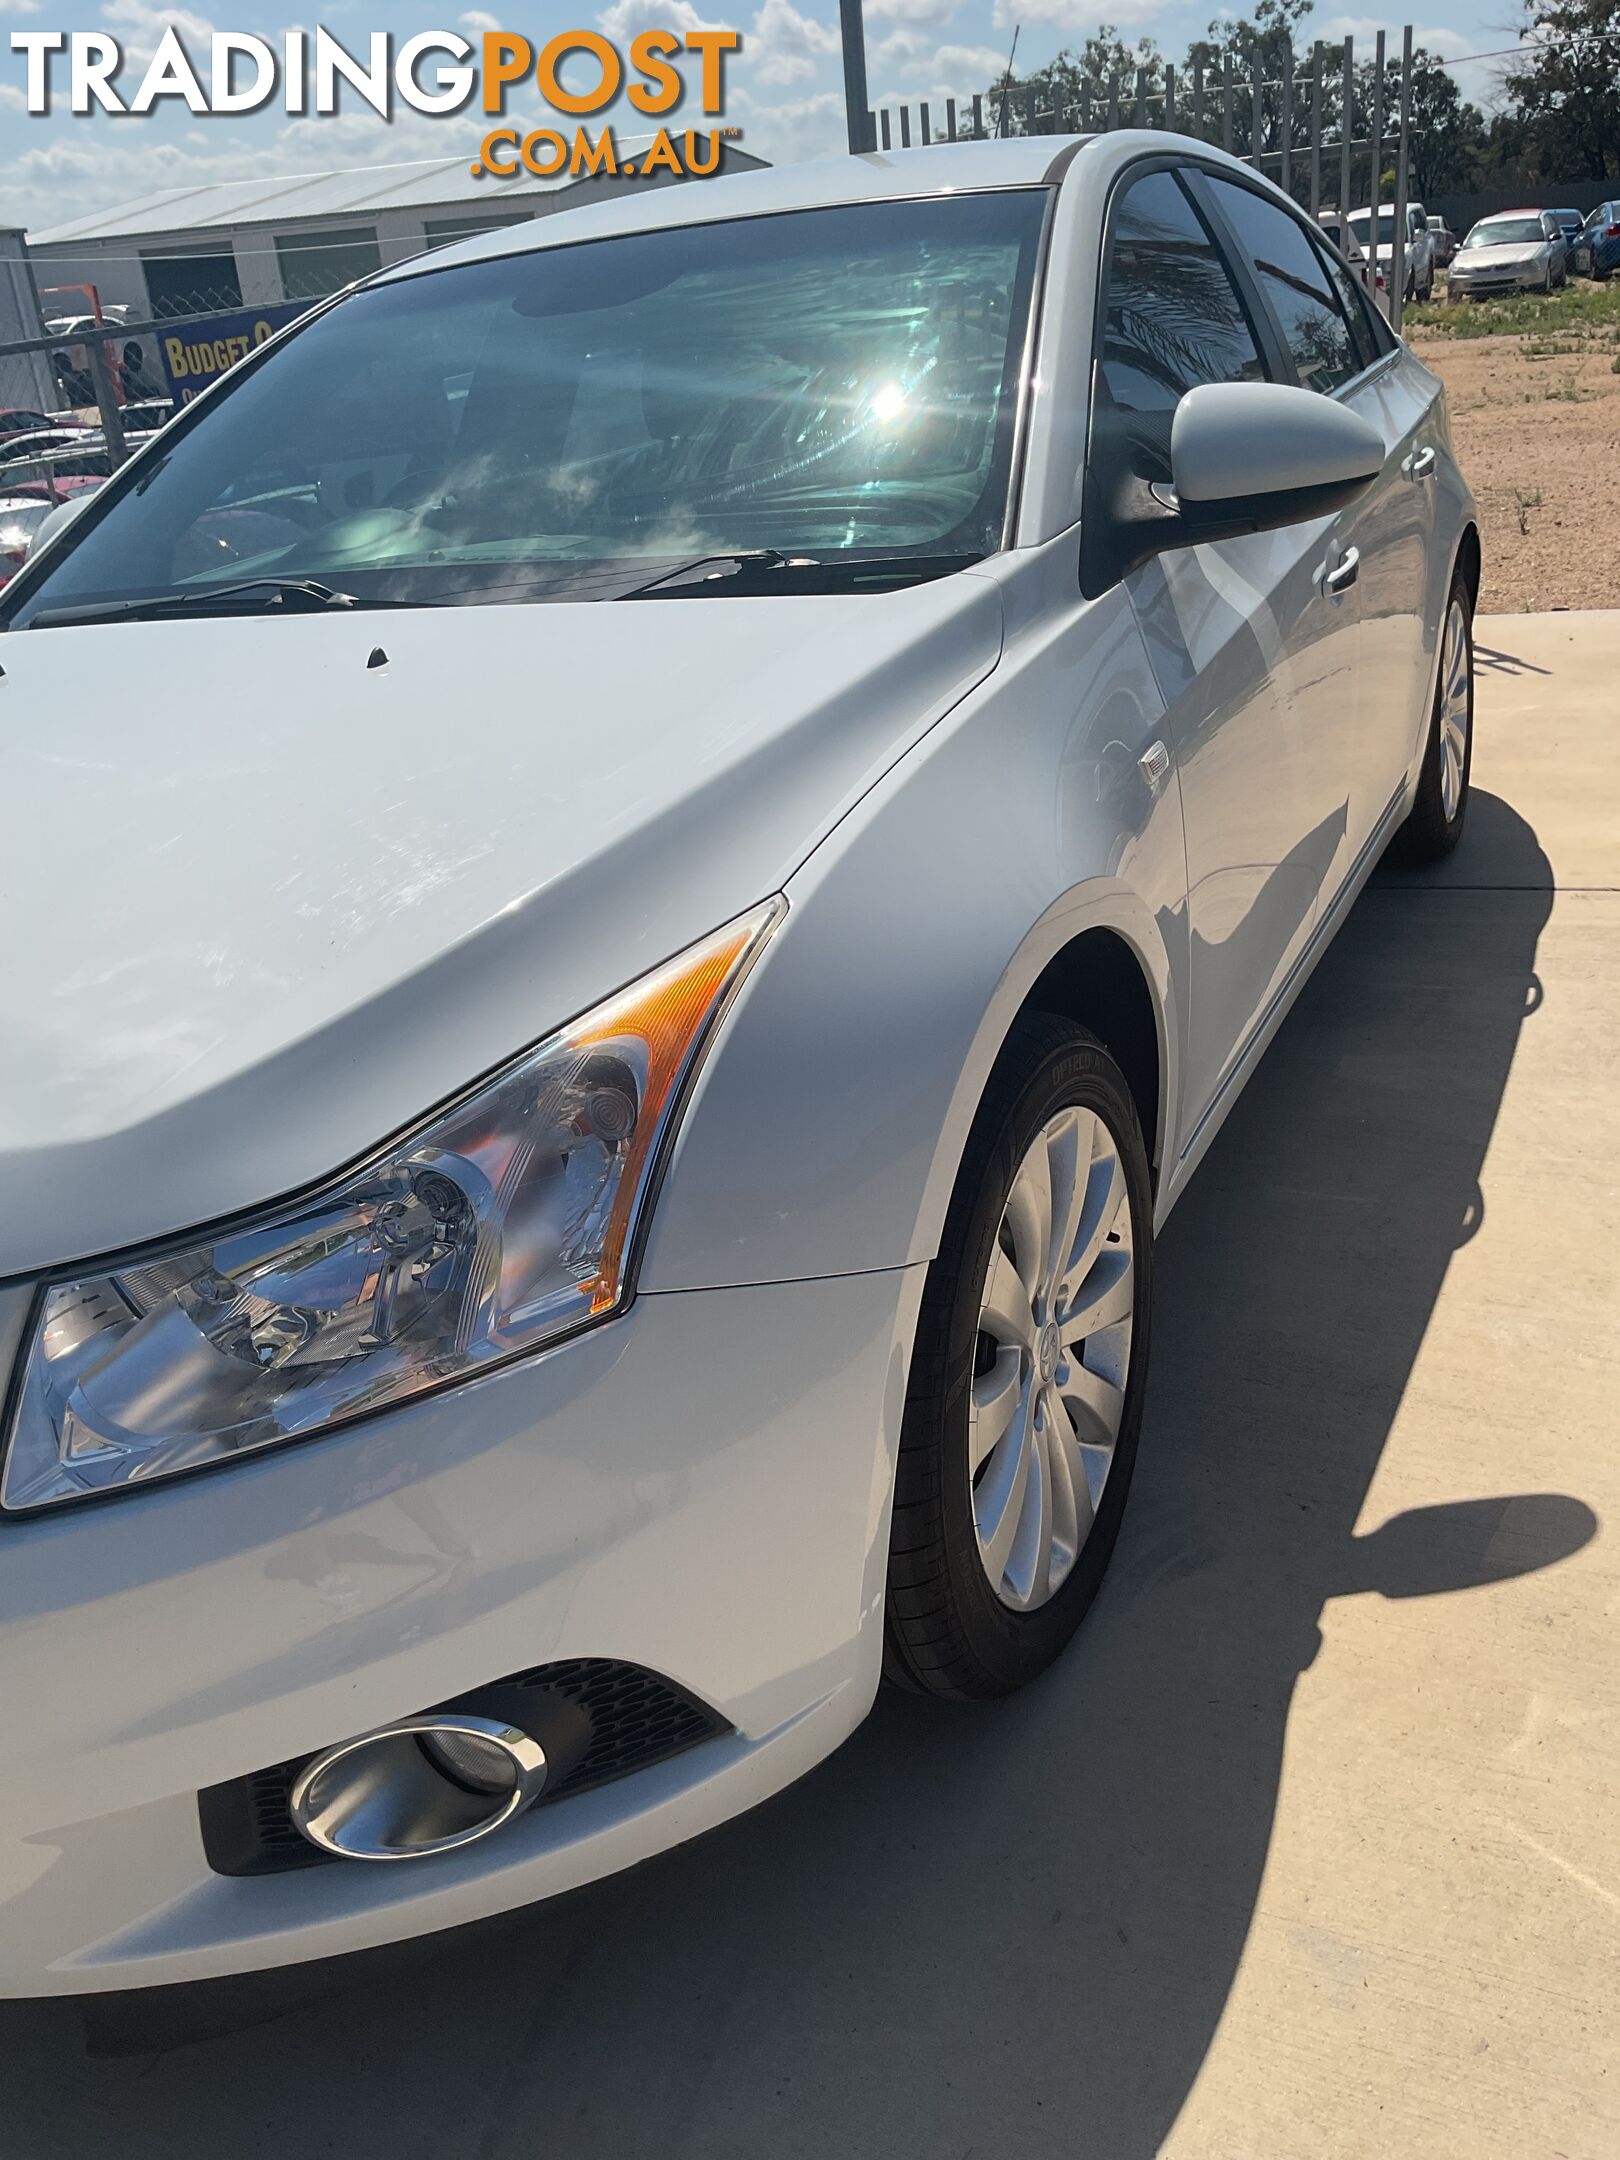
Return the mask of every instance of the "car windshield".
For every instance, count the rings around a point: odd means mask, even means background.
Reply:
[[[1379,214],[1376,244],[1369,240],[1372,223],[1372,215],[1370,211],[1352,212],[1351,217],[1352,228],[1363,247],[1374,244],[1386,246],[1392,245],[1396,237],[1397,223],[1393,210],[1384,210]]]
[[[493,257],[366,288],[318,317],[239,376],[214,404],[168,430],[157,458],[107,490],[102,509],[13,611],[13,628],[44,612],[206,594],[211,586],[315,580],[369,605],[612,597],[695,557],[768,550],[840,558],[970,559],[1000,546],[1011,466],[1013,413],[1047,191],[1034,188],[839,207],[704,224]],[[263,607],[263,588],[238,604]]]
[[[1539,245],[1547,238],[1538,217],[1505,217],[1481,221],[1470,231],[1465,245],[1470,248],[1481,248],[1508,244],[1519,245]]]

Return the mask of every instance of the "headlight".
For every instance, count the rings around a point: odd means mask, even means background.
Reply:
[[[313,1199],[281,1206],[253,1221],[119,1265],[44,1284],[25,1351],[0,1492],[6,1510],[28,1510],[151,1481],[311,1435],[419,1393],[457,1382],[616,1312],[629,1294],[629,1261],[658,1160],[706,1036],[783,904],[777,901],[729,925],[555,1034]]]

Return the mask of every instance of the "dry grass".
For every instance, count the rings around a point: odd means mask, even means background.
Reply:
[[[1473,326],[1486,308],[1411,310],[1408,327],[1415,352],[1445,381],[1457,457],[1481,507],[1484,549],[1483,607],[1498,612],[1615,606],[1620,598],[1620,319],[1606,305],[1617,287],[1585,288],[1606,303],[1599,313],[1535,301],[1536,318],[1517,325],[1518,334],[1480,334]],[[1461,336],[1443,318],[1460,314],[1469,321]]]

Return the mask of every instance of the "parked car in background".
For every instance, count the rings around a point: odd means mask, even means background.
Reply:
[[[1611,200],[1597,206],[1588,216],[1571,245],[1572,268],[1579,274],[1601,281],[1606,280],[1620,265],[1620,200]]]
[[[1551,207],[1545,214],[1553,220],[1562,246],[1566,276],[1572,267],[1572,254],[1575,242],[1584,222],[1581,211],[1571,207]]]
[[[79,423],[62,421],[56,416],[25,408],[0,408],[0,447],[16,438]]]
[[[104,435],[92,428],[53,428],[0,440],[0,487],[6,486],[13,477],[69,479],[86,477],[105,479],[113,471]],[[150,438],[155,429],[130,427],[125,434],[125,451],[131,455]]]
[[[1427,301],[1432,295],[1435,270],[1434,245],[1420,204],[1408,204],[1406,214],[1406,234],[1404,256],[1403,298]],[[1385,205],[1376,211],[1376,238],[1374,234],[1375,213],[1370,207],[1352,211],[1349,222],[1360,244],[1382,270],[1387,280],[1393,283],[1393,262],[1397,225],[1394,207]]]
[[[24,563],[35,535],[53,506],[47,496],[0,492],[0,586],[4,586]]]
[[[1447,269],[1457,253],[1459,244],[1456,236],[1450,229],[1442,216],[1429,216],[1425,222],[1431,238],[1436,269]]]
[[[1387,847],[1416,864],[1447,855],[1467,817],[1479,531],[1436,375],[1400,342],[1313,221],[1249,166],[1189,138],[1136,132],[939,145],[629,193],[391,267],[242,360],[43,546],[0,598],[6,776],[0,802],[0,1342],[11,1378],[0,1436],[0,1995],[154,1986],[360,1949],[557,1894],[703,1831],[802,1775],[861,1723],[885,1672],[936,1699],[1002,1697],[1056,1661],[1097,1596],[1123,1516],[1143,1417],[1156,1235]],[[988,1866],[1031,1864],[1016,1767],[987,1810]]]
[[[1371,263],[1356,234],[1335,209],[1318,212],[1318,221],[1326,236],[1333,242],[1386,319],[1391,315],[1387,281],[1383,271]]]
[[[1493,297],[1529,288],[1550,293],[1566,279],[1562,236],[1550,212],[1529,209],[1495,214],[1478,222],[1468,233],[1448,272],[1448,297],[1454,300]]]

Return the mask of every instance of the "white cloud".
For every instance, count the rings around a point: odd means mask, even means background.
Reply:
[[[939,48],[933,57],[933,64],[942,76],[956,81],[969,76],[975,81],[999,78],[1005,70],[1007,56],[995,47],[949,44]]]
[[[742,56],[752,79],[771,85],[786,85],[812,77],[821,60],[838,53],[841,41],[836,29],[800,12],[787,0],[764,0],[743,43]]]
[[[42,11],[43,0],[0,0],[0,14],[32,15]]]
[[[624,45],[640,31],[651,28],[670,29],[684,35],[690,31],[735,26],[717,22],[701,15],[689,0],[614,0],[612,4],[598,14],[597,21],[603,32],[617,44]]]
[[[790,164],[821,155],[846,152],[847,142],[844,103],[841,91],[821,93],[775,105],[763,103],[739,88],[733,100],[740,117],[746,117],[746,146],[776,164]]]
[[[459,24],[477,33],[499,31],[503,26],[497,17],[482,10],[472,9],[461,14],[458,18]]]
[[[150,0],[107,0],[102,9],[102,20],[118,39],[128,63],[141,67],[153,57],[166,28],[174,28],[191,56],[206,55],[215,26],[210,21],[183,8],[167,8],[150,4]]]
[[[923,23],[943,23],[955,13],[956,0],[868,0],[867,13],[874,17],[887,17],[904,21]]]
[[[20,86],[12,84],[0,84],[0,109],[22,112],[26,109],[26,94]]]
[[[1088,32],[1098,27],[1098,0],[995,0],[991,18],[994,26],[1001,28],[1045,24],[1068,30]],[[1153,20],[1163,13],[1157,0],[1109,0],[1105,15],[1109,24],[1118,26]]]

